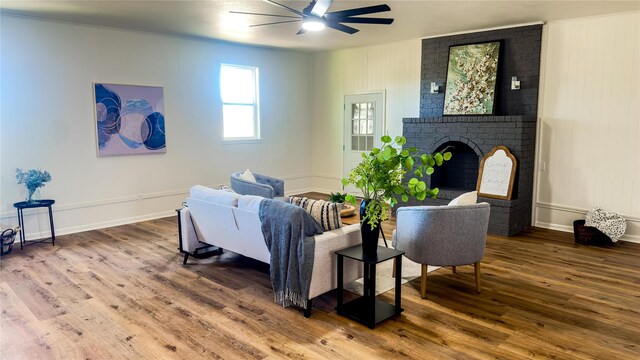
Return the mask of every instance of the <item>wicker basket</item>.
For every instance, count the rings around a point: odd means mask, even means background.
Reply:
[[[573,222],[574,232],[574,237],[575,243],[580,244],[586,245],[607,246],[612,246],[616,244],[607,235],[603,233],[595,227],[585,226],[585,220],[576,220]]]
[[[1,241],[0,250],[0,256],[2,256],[11,253],[15,240],[16,235],[19,230],[11,228],[3,229],[0,236]]]

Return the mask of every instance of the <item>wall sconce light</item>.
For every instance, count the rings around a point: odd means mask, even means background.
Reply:
[[[516,76],[513,76],[511,80],[511,90],[519,90],[520,88],[520,82]]]
[[[430,93],[434,94],[439,93],[440,86],[435,83],[436,82],[431,82]]]

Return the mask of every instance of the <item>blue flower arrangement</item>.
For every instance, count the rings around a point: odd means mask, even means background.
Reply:
[[[16,172],[16,179],[18,180],[18,184],[22,184],[24,183],[28,191],[28,195],[27,202],[32,202],[33,195],[37,189],[44,186],[48,182],[52,180],[50,173],[47,171],[39,169],[30,169],[25,171],[17,167]]]

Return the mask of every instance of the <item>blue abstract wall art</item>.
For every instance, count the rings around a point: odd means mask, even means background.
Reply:
[[[98,156],[126,155],[137,154],[162,153],[166,152],[163,87],[94,83],[95,107],[98,151]]]

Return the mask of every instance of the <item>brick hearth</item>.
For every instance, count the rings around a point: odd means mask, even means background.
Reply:
[[[455,117],[408,118],[403,119],[403,133],[407,140],[407,146],[417,148],[425,152],[433,152],[447,142],[460,142],[468,145],[478,156],[478,161],[475,167],[477,175],[481,158],[495,146],[502,145],[509,148],[518,161],[518,165],[512,200],[500,200],[480,197],[478,201],[485,201],[491,204],[491,214],[489,228],[491,234],[506,236],[514,235],[530,225],[533,187],[535,152],[536,119],[532,117],[518,116],[457,116]],[[453,189],[441,188],[438,199],[427,199],[422,202],[411,200],[407,205],[445,205],[452,199],[470,189]]]

